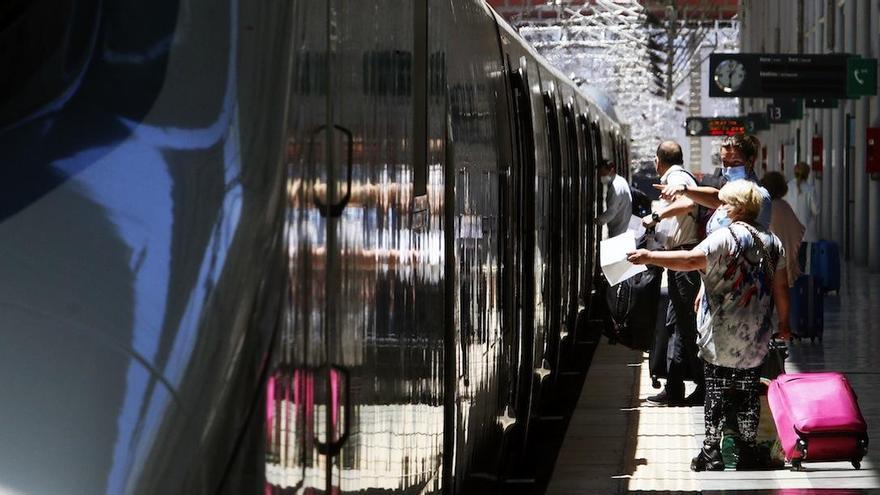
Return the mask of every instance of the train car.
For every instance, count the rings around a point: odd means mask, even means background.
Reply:
[[[343,2],[338,0],[275,2],[164,0],[146,3],[129,0],[15,1],[1,8],[0,39],[17,49],[1,53],[0,131],[2,304],[0,490],[15,493],[464,493],[488,486],[502,492],[533,440],[532,421],[551,400],[558,370],[593,305],[599,232],[592,221],[601,205],[595,163],[604,158],[628,164],[626,127],[547,63],[481,0]]]

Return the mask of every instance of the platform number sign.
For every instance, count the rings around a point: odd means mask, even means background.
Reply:
[[[767,117],[770,123],[784,123],[803,118],[803,100],[798,98],[774,98],[772,103],[767,105]]]

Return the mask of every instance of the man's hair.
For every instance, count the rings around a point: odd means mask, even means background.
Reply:
[[[615,167],[614,163],[607,159],[601,159],[599,166],[600,169],[614,169]]]
[[[760,146],[760,142],[755,136],[749,135],[735,135],[731,136],[725,136],[721,143],[721,148],[731,148],[735,150],[739,150],[747,161],[752,162],[756,160]]]
[[[778,199],[784,197],[788,190],[788,187],[784,176],[780,172],[772,171],[766,173],[761,180],[761,185],[767,190],[771,197],[771,199]]]
[[[761,208],[763,199],[757,185],[750,181],[746,180],[735,180],[726,184],[719,192],[719,199],[734,209],[742,212],[745,221],[751,223],[756,220]]]
[[[656,155],[659,161],[665,165],[683,165],[683,154],[680,145],[674,141],[664,141],[657,147]]]

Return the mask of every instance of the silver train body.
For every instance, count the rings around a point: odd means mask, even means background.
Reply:
[[[502,479],[528,446],[530,425],[591,305],[597,250],[597,160],[604,158],[627,164],[626,131],[612,116],[551,68],[480,0],[395,1],[16,0],[0,9],[3,46],[0,100],[0,258],[2,318],[0,322],[0,493],[183,493],[463,493],[474,478]]]

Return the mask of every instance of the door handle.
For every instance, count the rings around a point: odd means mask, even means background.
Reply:
[[[326,204],[315,195],[314,201],[322,216],[327,217],[339,217],[350,200],[352,184],[353,150],[353,135],[351,131],[344,127],[335,124],[331,127],[341,132],[346,136],[347,149],[346,158],[346,192],[338,202],[331,204]],[[314,163],[314,150],[315,138],[319,133],[324,131],[329,126],[323,125],[315,128],[312,132],[309,139],[308,159],[308,163]],[[327,146],[332,146],[332,143],[326,143]]]
[[[318,452],[329,457],[338,455],[350,435],[351,405],[350,394],[351,388],[350,371],[340,366],[332,365],[326,368],[327,377],[326,390],[328,394],[327,408],[329,409],[326,442],[322,442],[316,437],[315,441]],[[340,398],[342,390],[345,398]],[[341,430],[339,430],[340,424],[340,412],[341,414]]]

